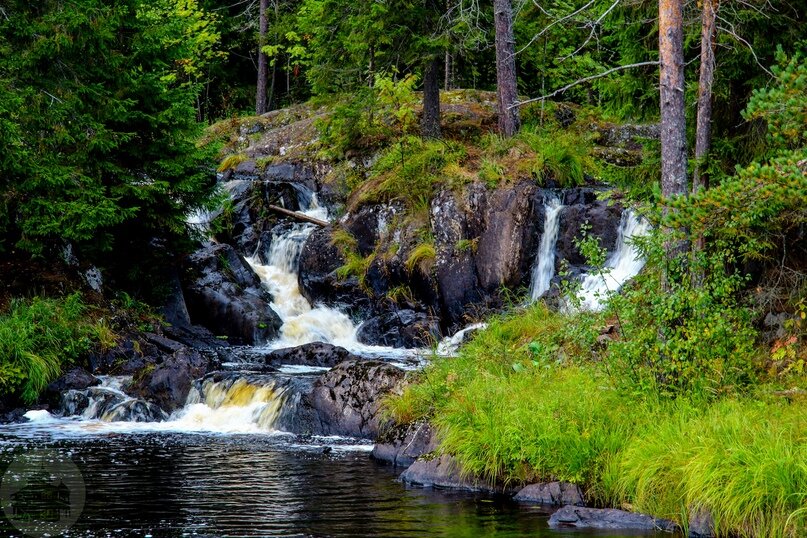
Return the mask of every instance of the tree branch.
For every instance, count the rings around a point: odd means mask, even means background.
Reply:
[[[549,94],[539,97],[515,103],[508,108],[521,106],[526,104],[551,98],[564,92],[576,86],[589,81],[604,77],[615,72],[631,68],[654,65],[659,65],[659,61],[646,61],[615,67],[598,74],[579,79]]]

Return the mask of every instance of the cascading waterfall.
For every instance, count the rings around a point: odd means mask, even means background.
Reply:
[[[560,213],[564,207],[557,196],[549,195],[545,203],[545,213],[544,230],[533,267],[530,289],[530,297],[533,302],[539,299],[549,288],[553,276],[556,256],[555,251],[559,229]]]
[[[297,223],[285,231],[273,237],[267,257],[267,264],[261,264],[255,256],[246,259],[258,275],[273,297],[272,308],[279,316],[283,322],[279,338],[269,343],[269,347],[276,348],[290,347],[318,341],[335,344],[353,350],[371,349],[356,340],[356,326],[347,315],[335,309],[322,306],[312,307],[300,291],[297,276],[299,257],[306,240],[315,229],[315,225]],[[300,202],[304,208],[302,213],[323,220],[328,220],[327,210],[319,205],[316,195],[305,191],[300,195]]]
[[[625,210],[621,218],[615,250],[606,262],[603,274],[591,273],[583,277],[579,294],[580,308],[592,311],[597,311],[602,309],[609,295],[615,293],[629,280],[637,275],[644,266],[645,261],[633,244],[632,239],[648,235],[650,228],[649,223],[630,210]]]

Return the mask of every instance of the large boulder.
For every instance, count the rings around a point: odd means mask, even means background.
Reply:
[[[585,223],[590,226],[589,233],[599,239],[601,247],[612,253],[616,246],[620,221],[623,209],[618,205],[599,200],[591,201],[585,196],[586,192],[581,189],[580,196],[560,212],[559,230],[556,247],[556,258],[558,265],[562,259],[574,266],[584,266],[587,262],[574,241],[581,238],[581,231]]]
[[[331,368],[346,360],[359,360],[345,348],[326,343],[314,342],[298,346],[267,351],[256,350],[245,350],[241,355],[242,359],[248,362],[265,364],[270,366],[291,365],[296,365]]]
[[[365,321],[359,328],[357,332],[357,338],[361,343],[398,348],[420,348],[428,346],[440,338],[439,326],[435,320],[423,312],[417,312],[407,309],[402,309],[385,313]]]
[[[282,323],[279,317],[270,307],[271,298],[261,285],[260,279],[244,259],[232,246],[225,244],[206,244],[189,257],[185,274],[185,296],[191,320],[206,327],[218,335],[225,335],[235,342],[250,345],[261,343],[275,336]]]
[[[193,382],[204,375],[210,367],[210,361],[197,351],[183,347],[165,359],[161,364],[148,366],[134,377],[132,383],[124,389],[131,395],[154,403],[164,410],[169,413],[181,407],[185,402]]]
[[[305,404],[316,413],[317,423],[315,433],[329,435],[341,435],[364,438],[376,438],[383,422],[379,412],[383,398],[391,393],[401,393],[405,379],[405,372],[401,369],[384,362],[373,360],[349,360],[339,364],[316,380],[310,393],[304,396]]]
[[[568,505],[553,513],[549,520],[549,526],[553,528],[568,527],[595,529],[631,530],[677,532],[681,529],[672,521],[653,517],[648,515],[613,509],[604,509],[588,508]]]

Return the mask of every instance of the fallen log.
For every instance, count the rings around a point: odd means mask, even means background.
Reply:
[[[312,217],[296,211],[292,211],[275,205],[268,204],[268,209],[280,214],[287,216],[300,221],[313,224],[322,227],[327,227],[330,223],[326,221]]]

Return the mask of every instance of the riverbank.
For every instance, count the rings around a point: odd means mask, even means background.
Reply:
[[[452,358],[436,358],[402,394],[388,401],[387,409],[399,422],[430,421],[440,442],[438,452],[452,455],[465,473],[499,484],[562,481],[580,485],[587,505],[626,508],[674,521],[687,530],[690,516],[703,511],[711,514],[717,535],[797,537],[807,531],[807,417],[803,392],[780,393],[773,385],[758,385],[742,394],[710,399],[694,394],[673,399],[619,385],[609,370],[607,346],[614,334],[601,330],[607,315],[581,314],[570,316],[551,312],[541,303],[495,318]]]

